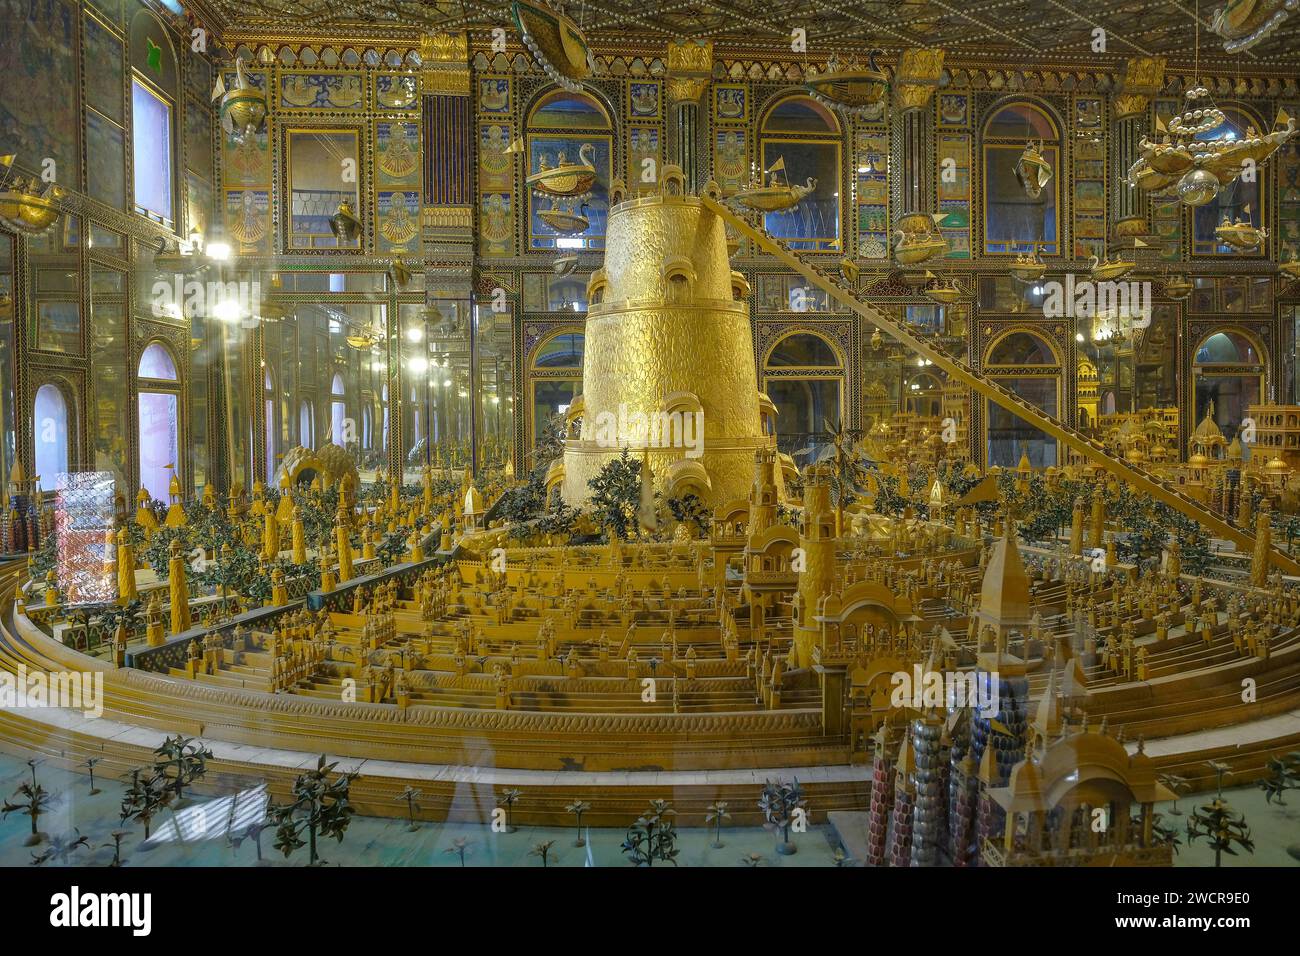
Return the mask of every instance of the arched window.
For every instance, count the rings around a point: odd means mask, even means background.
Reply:
[[[1058,211],[1058,195],[1060,179],[1060,136],[1057,124],[1045,109],[1027,102],[1006,104],[991,115],[983,127],[984,207],[984,247],[986,254],[1015,254],[1035,251],[1043,255],[1060,254]]]
[[[67,472],[69,465],[68,423],[68,407],[63,391],[56,385],[47,382],[37,390],[34,401],[33,418],[35,437],[35,466],[40,488],[44,491],[57,490],[59,475]]]
[[[1214,406],[1214,421],[1229,442],[1236,435],[1250,405],[1261,403],[1264,392],[1267,363],[1260,345],[1238,328],[1225,328],[1213,332],[1201,340],[1194,351],[1192,368],[1195,396],[1195,424],[1205,417],[1212,401]]]
[[[169,350],[159,342],[152,342],[144,349],[137,368],[138,386],[138,403],[140,484],[153,498],[167,501],[172,473],[180,464],[180,385],[176,362]]]
[[[274,481],[278,433],[276,411],[278,406],[274,381],[271,370],[268,366],[264,371],[265,444],[266,481],[269,483]]]
[[[812,332],[793,332],[778,341],[769,352],[763,363],[763,388],[778,412],[778,446],[781,451],[791,454],[810,445],[829,440],[828,428],[838,428],[840,424],[844,377],[844,366],[839,354],[828,340]]]
[[[919,417],[939,417],[942,409],[942,385],[936,377],[928,372],[920,372],[909,379],[903,393],[905,411]]]
[[[349,437],[347,423],[346,391],[343,379],[341,374],[336,373],[333,378],[331,388],[331,441],[342,448],[345,444],[345,440]]]
[[[315,439],[314,434],[314,417],[312,405],[309,400],[303,399],[300,404],[299,413],[299,445],[308,448],[314,448]]]
[[[1059,393],[1061,372],[1060,361],[1050,344],[1037,333],[1025,330],[1015,330],[996,340],[990,347],[985,360],[985,374],[1051,416],[1056,417],[1060,403]],[[1032,425],[993,402],[988,400],[986,409],[988,466],[1017,467],[1022,454],[1027,454],[1032,467],[1043,468],[1057,464],[1056,441]]]
[[[157,18],[142,9],[132,18],[130,42],[132,69],[131,125],[133,148],[133,206],[136,212],[171,227],[175,220],[174,184],[175,180],[174,155],[175,106],[178,87],[178,69],[170,35]]]
[[[1264,198],[1269,194],[1267,182],[1267,164],[1260,164],[1249,181],[1242,174],[1221,188],[1213,201],[1192,209],[1192,255],[1241,255],[1241,252],[1219,241],[1214,231],[1226,217],[1233,222],[1240,220],[1258,227],[1267,222]],[[1243,107],[1219,104],[1226,120],[1222,125],[1199,135],[1196,139],[1207,140],[1222,137],[1241,139],[1248,135],[1248,130],[1267,131],[1267,125],[1251,112]],[[1247,254],[1263,255],[1268,251],[1265,247],[1258,250],[1249,250]]]
[[[557,89],[545,94],[530,111],[527,123],[529,159],[528,174],[532,175],[563,165],[589,163],[596,169],[596,175],[588,193],[576,196],[556,197],[529,190],[529,249],[603,248],[609,204],[608,189],[613,167],[612,123],[607,110],[592,96]],[[588,226],[579,232],[557,230],[558,219],[547,215],[551,212],[586,214]]]
[[[582,382],[585,336],[581,331],[564,331],[554,335],[539,345],[533,355],[528,376],[531,394],[530,442],[535,442],[553,417],[563,414],[582,391]]]
[[[761,125],[760,156],[765,184],[806,185],[815,180],[815,188],[792,209],[765,214],[764,228],[796,249],[828,251],[841,249],[841,127],[834,113],[804,95],[791,95],[781,99],[767,111]]]

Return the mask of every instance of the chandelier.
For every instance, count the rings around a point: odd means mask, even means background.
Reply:
[[[1208,89],[1198,85],[1186,91],[1183,111],[1165,124],[1157,117],[1156,128],[1161,136],[1159,142],[1153,142],[1144,136],[1139,143],[1140,157],[1129,170],[1128,181],[1147,190],[1158,190],[1173,185],[1176,195],[1187,206],[1200,206],[1212,202],[1222,188],[1232,183],[1250,163],[1263,164],[1296,132],[1295,119],[1280,109],[1272,132],[1262,135],[1250,125],[1240,138],[1233,129],[1225,129],[1225,114],[1213,103]]]

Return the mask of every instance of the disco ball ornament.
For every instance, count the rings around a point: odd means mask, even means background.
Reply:
[[[1176,187],[1177,194],[1183,203],[1190,206],[1200,206],[1208,204],[1214,200],[1220,188],[1218,178],[1208,170],[1201,168],[1196,168],[1187,172],[1179,181]]]

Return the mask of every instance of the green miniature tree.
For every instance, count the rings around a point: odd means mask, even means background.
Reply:
[[[687,525],[693,534],[703,536],[710,532],[713,514],[695,494],[689,493],[679,498],[675,497],[666,498],[665,503],[669,512],[677,522]]]
[[[713,823],[715,830],[715,838],[710,848],[721,849],[724,845],[721,839],[723,821],[731,818],[728,809],[728,802],[718,801],[706,807],[707,812],[705,819],[706,824]]]
[[[529,852],[530,855],[540,856],[542,862],[543,868],[547,868],[549,855],[551,849],[556,841],[553,840],[536,843]]]
[[[789,834],[795,819],[806,812],[803,795],[796,777],[791,785],[779,780],[767,780],[761,792],[758,804],[765,817],[765,828],[781,835],[781,841],[777,846],[777,852],[783,855],[790,855],[797,851],[796,845],[790,841]]]
[[[641,476],[641,463],[631,457],[628,449],[624,448],[621,456],[606,463],[588,483],[591,493],[589,506],[592,516],[609,537],[625,540],[635,537],[638,525],[637,514],[640,498]]]
[[[504,833],[513,833],[518,830],[511,821],[511,807],[518,801],[522,794],[522,790],[515,788],[505,788],[502,793],[499,800],[500,804],[504,810]]]
[[[467,838],[461,837],[454,840],[451,847],[444,849],[444,853],[451,854],[456,854],[459,858],[461,868],[465,867],[465,857],[467,848],[471,842]]]
[[[1250,853],[1254,853],[1254,845],[1250,830],[1243,815],[1236,811],[1222,796],[1222,784],[1224,776],[1232,774],[1227,765],[1217,761],[1209,761],[1209,766],[1217,772],[1217,790],[1215,798],[1209,803],[1195,809],[1189,817],[1186,826],[1189,844],[1204,836],[1215,853],[1215,868],[1221,867],[1222,854],[1237,855],[1234,845]]]
[[[207,768],[207,761],[213,758],[212,751],[193,738],[184,738],[179,734],[174,737],[167,737],[162,745],[155,750],[155,770],[166,780],[166,788],[175,796],[174,809],[180,809],[189,804],[185,796],[185,788],[205,776]]]
[[[79,829],[74,829],[73,833],[50,838],[48,847],[42,854],[32,853],[32,865],[42,865],[52,859],[64,864],[68,863],[72,853],[79,849],[87,849],[89,846],[87,838],[81,835]]]
[[[566,811],[574,815],[576,819],[577,835],[574,846],[580,848],[586,846],[585,841],[582,835],[582,826],[581,822],[583,814],[591,808],[591,804],[585,801],[577,800],[567,806]]]
[[[31,774],[31,782],[23,782],[10,800],[4,802],[0,809],[0,816],[7,817],[10,812],[20,812],[30,817],[30,833],[24,842],[24,846],[34,846],[46,841],[49,837],[38,828],[39,817],[48,811],[54,802],[54,797],[37,782],[36,767],[44,761],[37,759],[32,759],[27,761]]]
[[[1171,826],[1164,826],[1163,817],[1160,813],[1154,813],[1152,821],[1152,828],[1153,840],[1156,845],[1168,845],[1173,849],[1174,855],[1178,854],[1181,843],[1178,830]],[[1140,828],[1140,821],[1134,821],[1134,826]]]
[[[86,765],[88,770],[90,787],[88,795],[93,796],[103,792],[95,786],[94,771],[95,766],[99,763],[102,758],[95,758],[93,757],[86,760]]]
[[[121,853],[121,845],[124,838],[129,835],[129,831],[119,829],[111,831],[110,835],[112,842],[99,845],[102,848],[112,847],[114,851],[113,859],[109,864],[110,867],[120,867],[123,865]]]
[[[395,799],[399,802],[406,801],[408,813],[408,832],[413,832],[419,829],[415,819],[415,813],[421,809],[417,801],[423,796],[422,791],[407,785],[402,793]]]
[[[651,800],[648,812],[642,814],[628,830],[621,849],[633,865],[652,867],[655,860],[668,862],[675,866],[679,851],[676,845],[677,834],[671,817],[677,815],[666,800]]]
[[[1264,790],[1267,803],[1272,803],[1274,799],[1281,805],[1286,805],[1282,795],[1289,789],[1300,789],[1300,752],[1293,752],[1282,757],[1269,759],[1266,765],[1269,775],[1258,782],[1259,787]]]
[[[131,772],[132,783],[125,793],[121,805],[120,818],[122,822],[135,821],[143,825],[146,840],[151,834],[151,824],[154,817],[170,804],[174,796],[166,775],[154,768],[138,768]]]
[[[289,803],[270,806],[269,817],[277,827],[275,845],[287,859],[295,849],[308,846],[310,867],[324,864],[318,853],[318,840],[330,837],[341,843],[355,812],[349,801],[351,783],[360,776],[354,772],[345,772],[330,780],[337,763],[326,764],[326,756],[320,755],[316,768],[298,776],[293,785]]]

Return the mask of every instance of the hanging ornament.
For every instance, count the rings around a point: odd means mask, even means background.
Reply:
[[[552,8],[543,3],[526,0],[516,0],[512,5],[512,15],[522,41],[550,79],[573,94],[582,90],[582,81],[592,73],[593,57],[582,31],[558,6]]]
[[[1024,150],[1013,168],[1017,180],[1031,199],[1037,199],[1052,177],[1052,166],[1043,156],[1041,150],[1042,143],[1031,141],[1027,142]]]

